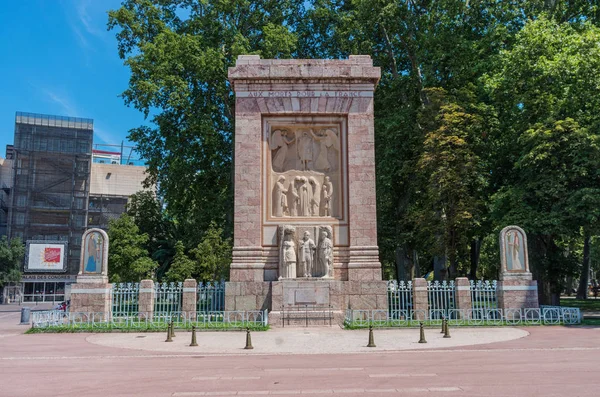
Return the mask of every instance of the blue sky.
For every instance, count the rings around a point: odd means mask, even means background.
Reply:
[[[2,81],[0,88],[0,157],[4,157],[6,144],[13,144],[15,111],[93,118],[95,128],[94,143],[110,143],[119,144],[126,139],[127,130],[145,123],[142,113],[127,107],[118,95],[126,89],[130,73],[118,56],[115,34],[106,30],[107,10],[120,7],[120,0],[16,0],[2,2],[0,17],[0,74]]]

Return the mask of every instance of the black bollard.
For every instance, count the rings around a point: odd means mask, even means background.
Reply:
[[[251,340],[251,336],[249,327],[247,327],[246,338],[246,345],[244,349],[248,350],[253,348]]]
[[[192,333],[190,347],[194,347],[198,346],[196,336],[196,327],[194,326],[192,326]]]
[[[374,342],[373,327],[371,324],[369,327],[369,338],[367,347],[376,347],[375,343]]]
[[[443,334],[445,333],[446,323],[446,319],[445,316],[442,320],[441,328],[441,332],[439,332]]]
[[[449,328],[448,321],[446,321],[445,326],[445,330],[443,338],[451,338],[451,336],[449,332]]]
[[[171,320],[170,326],[171,332],[171,336],[172,338],[176,336],[174,331],[175,327],[173,320]]]
[[[420,341],[419,339],[418,343],[427,343],[426,338],[425,340],[424,326],[422,322],[420,324]]]
[[[172,338],[171,329],[171,325],[173,324],[169,324],[167,328],[167,340],[166,338],[165,342],[173,342]]]

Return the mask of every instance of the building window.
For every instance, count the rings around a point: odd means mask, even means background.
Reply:
[[[17,195],[16,200],[16,205],[19,207],[25,207],[27,204],[27,196],[25,195]]]
[[[24,225],[25,221],[25,214],[23,213],[16,213],[15,216],[15,224],[18,225]]]
[[[77,227],[84,227],[85,225],[85,217],[84,215],[76,214],[78,215],[74,215],[73,222],[74,220],[74,226]]]

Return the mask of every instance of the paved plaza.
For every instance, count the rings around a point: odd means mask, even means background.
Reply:
[[[600,357],[600,328],[548,326],[516,328],[453,328],[451,339],[442,339],[439,330],[427,329],[428,345],[417,345],[418,329],[375,330],[376,348],[366,349],[368,330],[346,331],[336,328],[290,328],[251,333],[255,350],[243,350],[246,335],[242,332],[214,332],[198,334],[198,348],[188,347],[190,333],[178,332],[173,344],[163,343],[164,334],[43,334],[23,335],[27,327],[18,325],[19,312],[0,312],[0,383],[3,396],[152,396],[274,395],[407,396],[594,396],[600,389],[600,378],[597,374]]]

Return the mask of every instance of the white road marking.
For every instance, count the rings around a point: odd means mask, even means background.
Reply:
[[[210,380],[256,380],[261,379],[261,377],[255,376],[201,376],[197,377],[193,377],[192,380],[199,380],[203,381]]]
[[[420,393],[455,392],[463,391],[460,387],[431,387],[427,388],[400,388],[378,389],[318,389],[296,390],[272,390],[268,391],[264,390],[256,391],[234,391],[198,392],[176,392],[171,395],[175,397],[196,396],[231,395],[295,395],[300,394],[304,395],[319,394],[354,394],[377,393]]]
[[[341,355],[352,355],[376,353],[379,354],[417,354],[421,355],[435,353],[451,354],[456,353],[489,353],[525,351],[525,352],[546,351],[599,351],[600,347],[570,347],[566,348],[525,348],[503,349],[459,349],[437,350],[433,349],[413,350],[379,351],[375,352],[367,351],[334,353]],[[249,354],[225,354],[203,353],[199,354],[166,354],[162,355],[158,354],[146,355],[120,355],[76,356],[34,356],[28,357],[18,356],[0,357],[0,360],[14,361],[23,360],[75,360],[79,359],[83,360],[98,359],[102,360],[107,359],[166,358],[215,357],[228,357],[245,356]],[[271,352],[267,353],[256,353],[250,355],[257,356],[268,356],[289,355],[290,353],[284,353]],[[321,355],[330,355],[333,353],[321,353]],[[363,370],[357,368],[351,370]]]
[[[369,377],[374,378],[387,378],[408,377],[434,377],[438,375],[434,373],[421,373],[415,374],[403,373],[399,373],[397,374],[370,374]]]

